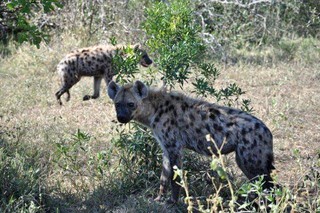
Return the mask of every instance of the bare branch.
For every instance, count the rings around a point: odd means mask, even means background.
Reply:
[[[210,0],[210,2],[215,3],[228,4],[232,4],[236,5],[240,7],[247,8],[252,7],[250,6],[254,5],[262,3],[271,3],[271,0],[253,0],[250,2],[245,4],[240,2],[239,0]]]

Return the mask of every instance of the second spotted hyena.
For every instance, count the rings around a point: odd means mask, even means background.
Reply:
[[[273,186],[272,179],[270,174],[274,168],[273,163],[273,145],[271,132],[261,120],[245,112],[235,109],[218,105],[201,100],[192,98],[180,93],[174,92],[166,92],[165,90],[149,88],[140,81],[122,86],[118,85],[112,81],[108,87],[108,95],[114,102],[118,121],[122,123],[126,123],[132,120],[136,121],[150,128],[161,147],[163,151],[163,166],[160,181],[160,191],[156,200],[159,200],[165,194],[168,182],[171,182],[172,191],[171,202],[176,202],[178,198],[180,187],[173,179],[173,166],[182,167],[182,151],[184,147],[205,155],[218,155],[218,148],[224,155],[235,151],[237,164],[249,180],[256,180],[259,175],[264,175],[264,188],[269,188]],[[211,136],[212,140],[207,140],[207,135]]]
[[[84,95],[83,100],[95,99],[99,97],[101,82],[103,78],[107,85],[112,79],[115,74],[114,70],[112,66],[112,61],[113,57],[117,54],[125,54],[123,50],[127,46],[121,45],[112,46],[110,45],[100,45],[76,50],[70,53],[63,58],[57,66],[57,70],[61,80],[61,87],[57,93],[55,94],[59,104],[62,104],[60,97],[65,93],[67,93],[67,102],[70,98],[70,88],[79,81],[80,81],[81,77],[88,76],[94,77],[94,91],[93,95]],[[142,66],[147,67],[153,62],[149,57],[146,51],[141,49],[141,45],[137,44],[132,46],[134,53],[140,58],[139,62]]]

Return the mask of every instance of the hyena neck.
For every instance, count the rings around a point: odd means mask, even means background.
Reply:
[[[151,128],[151,122],[155,114],[159,108],[159,106],[167,100],[169,96],[167,92],[161,89],[154,89],[150,88],[148,94],[146,98],[142,100],[140,107],[139,105],[139,110],[136,114],[134,118],[134,120],[150,128]]]

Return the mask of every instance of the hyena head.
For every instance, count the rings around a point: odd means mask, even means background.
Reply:
[[[141,110],[140,106],[142,102],[142,100],[148,96],[148,88],[145,84],[140,81],[137,81],[133,84],[129,84],[122,86],[117,85],[114,81],[111,81],[108,86],[108,94],[109,96],[113,101],[115,105],[116,110],[117,118],[120,123],[128,123],[130,120],[134,119],[135,115],[139,113],[139,110]]]
[[[140,44],[135,44],[133,49],[135,50],[133,51],[141,57],[139,62],[142,66],[147,67],[153,63],[153,62],[149,57],[147,53],[144,49],[142,49]]]

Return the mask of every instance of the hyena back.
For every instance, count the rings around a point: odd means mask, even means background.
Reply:
[[[171,202],[176,202],[178,199],[180,187],[173,179],[173,166],[182,167],[182,149],[187,148],[205,155],[218,155],[218,148],[223,155],[235,151],[237,164],[249,180],[255,180],[260,175],[264,175],[264,188],[269,188],[273,186],[270,174],[274,168],[273,163],[273,148],[272,135],[270,131],[262,121],[255,117],[239,110],[210,103],[189,97],[179,93],[153,89],[148,87],[140,81],[122,86],[118,85],[112,81],[108,87],[108,94],[115,104],[118,122],[125,123],[134,120],[150,128],[161,147],[163,151],[163,166],[160,181],[160,191],[156,200],[158,200],[165,194],[168,182],[171,181],[172,191]],[[207,135],[211,136],[212,140],[207,140]]]
[[[70,99],[70,94],[69,89],[75,84],[84,76],[89,76],[94,77],[94,91],[93,95],[84,95],[83,100],[95,99],[99,97],[100,93],[100,87],[102,79],[106,82],[106,86],[110,82],[115,74],[112,65],[112,61],[113,57],[117,54],[124,54],[123,49],[127,46],[121,45],[114,46],[108,45],[99,45],[101,46],[96,46],[85,48],[80,49],[73,51],[64,57],[59,63],[57,67],[57,70],[61,80],[61,87],[59,91],[55,94],[59,104],[62,105],[61,96],[65,93],[67,93],[67,101],[71,100]],[[131,46],[136,54],[140,57],[139,63],[144,67],[148,67],[152,62],[145,50],[141,49],[140,45],[136,44]]]

